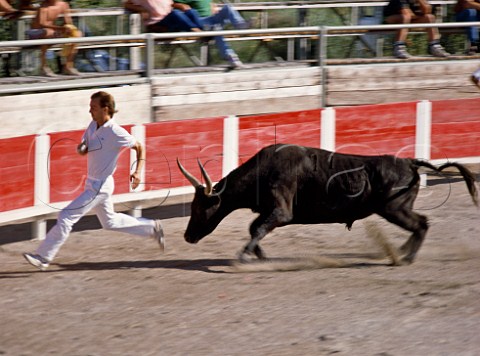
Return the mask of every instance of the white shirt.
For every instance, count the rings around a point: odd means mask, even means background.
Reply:
[[[114,119],[111,119],[97,129],[97,123],[92,120],[83,136],[83,140],[85,140],[88,148],[88,178],[100,180],[104,181],[108,177],[113,174],[116,168],[118,157],[121,152],[122,148],[126,148],[130,149],[136,145],[136,139],[114,121]]]

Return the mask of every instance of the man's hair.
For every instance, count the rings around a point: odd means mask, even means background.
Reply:
[[[114,115],[117,111],[115,108],[115,103],[114,99],[112,95],[108,93],[103,91],[101,91],[94,93],[91,97],[92,101],[94,99],[99,99],[99,103],[102,108],[107,107],[108,108],[108,112],[110,117],[113,117]]]

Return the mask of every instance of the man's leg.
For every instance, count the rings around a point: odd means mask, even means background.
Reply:
[[[161,27],[165,26],[170,32],[178,32],[201,31],[202,26],[191,21],[189,17],[183,12],[179,10],[175,9],[171,12],[163,19],[156,24]]]
[[[456,15],[456,20],[459,22],[471,22],[478,21],[477,18],[477,11],[474,9],[465,9]],[[478,42],[478,28],[476,27],[466,27],[465,29],[468,39],[472,45]]]
[[[81,217],[85,215],[96,203],[98,190],[94,190],[87,182],[87,186],[84,192],[59,213],[56,225],[48,232],[46,238],[37,249],[36,253],[48,262],[52,261],[62,246],[68,238],[74,224],[79,221]]]
[[[144,237],[154,237],[155,233],[155,227],[156,225],[154,220],[143,218],[136,218],[126,214],[115,212],[111,197],[114,187],[113,177],[108,177],[102,187],[98,196],[98,201],[93,211],[96,213],[103,228],[110,230],[127,233]]]
[[[209,17],[213,23],[221,24],[222,26],[229,23],[236,29],[245,29],[249,27],[249,24],[245,20],[240,14],[239,12],[229,5],[224,5],[219,12]]]

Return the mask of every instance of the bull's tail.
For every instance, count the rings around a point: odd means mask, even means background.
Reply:
[[[451,162],[446,163],[438,167],[436,167],[430,163],[425,161],[419,160],[414,160],[414,164],[418,167],[422,166],[428,168],[437,172],[440,172],[445,169],[449,167],[454,167],[458,169],[466,183],[469,192],[472,198],[473,203],[478,207],[478,194],[477,189],[475,183],[476,182],[475,175],[467,168],[463,165],[459,163]]]

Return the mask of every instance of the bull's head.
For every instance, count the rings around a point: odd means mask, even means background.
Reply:
[[[177,165],[182,173],[195,188],[195,194],[191,206],[191,216],[186,230],[184,236],[186,241],[190,243],[196,243],[204,237],[212,232],[223,218],[218,213],[221,201],[219,194],[214,194],[212,182],[203,165],[198,160],[198,163],[202,176],[205,181],[205,186],[196,178],[185,169],[177,158]]]

